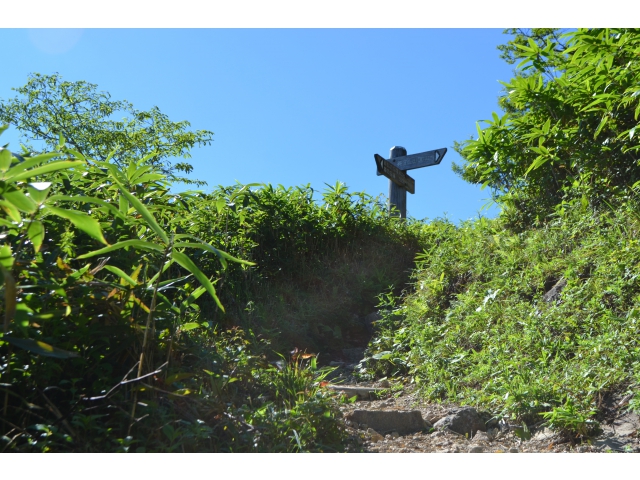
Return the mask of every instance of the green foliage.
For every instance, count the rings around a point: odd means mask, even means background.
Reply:
[[[290,189],[261,185],[221,187],[207,195],[200,192],[169,193],[174,170],[190,171],[186,163],[169,167],[168,160],[210,140],[210,131],[188,132],[186,122],[172,123],[156,109],[139,113],[128,102],[116,102],[87,82],[63,82],[58,75],[33,75],[18,92],[23,97],[0,102],[0,118],[13,122],[28,141],[42,141],[52,152],[33,156],[25,147],[20,157],[0,148],[0,259],[3,329],[0,339],[0,451],[343,451],[348,441],[334,399],[321,383],[331,371],[317,366],[316,356],[295,350],[290,360],[268,361],[278,357],[264,335],[273,336],[278,350],[331,344],[337,350],[353,341],[354,316],[371,313],[376,293],[394,282],[399,295],[418,245],[419,224],[388,217],[379,199],[349,191],[341,182],[327,189],[318,203],[309,186]],[[371,335],[360,323],[358,335]],[[122,112],[130,117],[121,121],[114,120]]]
[[[0,122],[14,125],[22,134],[25,141],[43,141],[47,149],[52,150],[58,146],[59,136],[64,137],[69,145],[83,155],[101,161],[111,158],[114,164],[122,167],[127,165],[130,158],[142,158],[151,153],[155,153],[152,163],[162,168],[163,172],[172,178],[172,171],[189,173],[193,168],[189,163],[181,162],[171,165],[170,160],[177,157],[190,158],[189,150],[197,145],[211,144],[213,132],[205,130],[189,131],[190,124],[186,121],[173,122],[155,106],[149,111],[137,111],[130,102],[112,100],[108,93],[97,91],[97,86],[84,81],[71,82],[65,81],[57,74],[50,75],[32,74],[25,86],[15,89],[21,97],[0,101]]]
[[[513,64],[526,58],[521,47],[530,45],[530,41],[534,42],[538,48],[545,48],[548,42],[553,43],[555,54],[560,54],[566,49],[566,45],[562,36],[562,31],[558,29],[548,28],[543,28],[521,29],[511,28],[503,31],[504,34],[510,35],[514,38],[505,44],[497,47],[501,52],[500,58],[504,59],[507,63]],[[557,62],[544,64],[547,70],[559,67],[562,63],[557,60],[559,55],[552,58]],[[548,61],[552,59],[544,59]]]
[[[555,407],[551,412],[543,412],[542,415],[548,422],[550,428],[559,430],[576,436],[587,437],[597,429],[597,422],[591,418],[596,414],[595,410],[591,410],[584,412],[578,407],[574,403],[569,397],[563,405]]]
[[[640,78],[640,36],[635,29],[583,29],[558,36],[556,32],[541,29],[529,35],[519,34],[503,48],[504,55],[511,61],[520,60],[515,77],[508,82],[499,103],[505,114],[501,116],[495,113],[482,130],[478,124],[478,138],[455,145],[466,163],[453,168],[467,181],[490,187],[496,200],[501,203],[511,226],[521,229],[547,217],[561,203],[576,203],[599,208],[617,196],[623,196],[640,178],[637,156],[640,145],[635,134],[640,112],[640,91],[638,85]]]
[[[118,168],[112,161],[96,161],[67,146],[61,138],[54,153],[18,158],[0,150],[1,200],[0,226],[4,330],[0,339],[2,411],[1,450],[6,451],[342,451],[347,441],[334,400],[319,384],[329,371],[317,367],[316,360],[299,355],[277,367],[266,360],[274,354],[266,342],[238,329],[220,330],[212,302],[222,309],[217,290],[225,283],[225,298],[233,304],[234,292],[255,293],[253,282],[265,284],[270,277],[300,276],[301,261],[309,272],[337,251],[346,252],[352,239],[400,233],[391,243],[416,245],[410,228],[381,214],[379,202],[362,194],[351,194],[340,184],[326,192],[322,205],[312,201],[310,188],[290,189],[242,186],[214,191],[210,196],[197,193],[169,194],[169,183],[149,155]],[[291,336],[277,344],[281,348],[298,342]],[[402,268],[408,268],[413,250],[409,250]],[[261,267],[235,256],[262,261]],[[271,326],[257,325],[257,331],[270,332]]]
[[[276,351],[290,350],[295,347],[308,348],[317,353],[319,349],[340,350],[359,338],[371,335],[357,319],[374,311],[376,294],[395,284],[395,292],[400,293],[408,278],[414,255],[419,249],[419,223],[414,221],[405,222],[388,216],[379,199],[359,192],[349,192],[344,184],[339,182],[323,191],[321,199],[316,200],[311,186],[290,188],[268,185],[220,187],[194,204],[192,212],[185,220],[185,228],[196,237],[205,239],[217,248],[256,263],[254,267],[236,263],[221,271],[211,257],[195,258],[203,271],[221,278],[223,303],[230,307],[225,321],[232,325],[239,325],[272,336]]]
[[[480,406],[499,417],[508,416],[531,425],[541,422],[540,413],[553,427],[580,437],[592,433],[605,409],[605,399],[637,387],[637,370],[640,360],[638,325],[640,306],[640,250],[637,239],[640,228],[640,207],[636,201],[629,201],[623,208],[598,213],[584,212],[581,205],[572,206],[543,227],[518,233],[505,229],[505,219],[482,219],[457,226],[439,221],[424,226],[430,247],[419,256],[414,274],[415,292],[402,299],[382,298],[387,313],[380,323],[380,334],[371,342],[362,375],[409,374],[427,398]],[[549,293],[555,285],[557,294]]]
[[[135,369],[140,380],[158,372],[158,353],[167,358],[181,333],[194,329],[194,315],[198,310],[195,301],[206,291],[221,308],[213,284],[183,250],[205,250],[224,261],[249,263],[235,258],[187,234],[179,232],[174,212],[190,200],[190,194],[170,195],[165,177],[146,158],[130,162],[124,171],[107,162],[94,161],[66,148],[61,141],[57,152],[18,159],[5,150],[0,150],[0,257],[3,280],[3,331],[0,337],[3,449],[46,451],[72,448],[107,451],[114,432],[121,432],[133,420],[141,383],[128,377]],[[134,406],[129,418],[115,414],[91,426],[85,425],[98,410],[125,409],[127,404]],[[83,259],[105,254],[95,264],[83,263]],[[184,284],[193,277],[203,286]],[[106,438],[94,437],[101,428]],[[106,406],[91,402],[108,400]]]

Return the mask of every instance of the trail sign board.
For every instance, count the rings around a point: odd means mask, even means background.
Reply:
[[[377,167],[377,174],[386,176],[388,178],[397,185],[412,194],[415,194],[415,180],[388,160],[377,154],[374,155]],[[406,157],[399,157],[399,159],[406,158]]]
[[[443,148],[411,155],[400,156],[387,161],[392,162],[394,166],[403,171],[419,168],[430,166],[437,165],[441,162],[447,151],[447,148]],[[378,168],[377,175],[384,175]]]

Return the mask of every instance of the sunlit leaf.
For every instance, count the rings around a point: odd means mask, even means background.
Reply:
[[[75,227],[83,231],[102,243],[108,245],[108,242],[104,239],[100,225],[98,221],[84,212],[76,211],[54,207],[49,205],[45,207],[47,211],[66,219],[72,222]]]
[[[15,182],[40,175],[57,171],[85,165],[85,162],[77,160],[74,161],[70,160],[60,160],[29,170],[23,171],[14,175],[13,172],[18,166],[14,167],[5,174],[5,178],[9,181]]]
[[[178,381],[193,377],[195,375],[192,373],[188,373],[184,372],[186,373],[179,373],[173,374],[168,376],[164,383],[167,385],[170,385]]]
[[[149,227],[167,244],[169,243],[169,237],[160,226],[157,222],[154,217],[139,199],[130,193],[118,180],[114,178],[113,181],[119,186],[121,195],[127,199],[129,203],[133,206],[144,219]]]
[[[147,251],[156,252],[164,252],[164,248],[154,243],[141,240],[126,240],[92,252],[78,256],[77,259],[82,259],[104,254],[123,248],[129,248],[131,247]]]
[[[10,167],[12,162],[12,158],[13,158],[10,151],[6,149],[0,149],[0,173],[3,173],[7,171]]]
[[[9,202],[19,210],[28,213],[33,213],[37,210],[38,206],[31,198],[27,196],[20,190],[12,189],[14,190],[5,191],[3,194],[5,200]]]
[[[134,287],[138,285],[137,282],[123,271],[117,267],[109,265],[104,265],[104,269],[109,271],[115,274],[121,278],[123,280],[130,285]]]
[[[237,263],[252,266],[256,263],[248,261],[239,259],[225,252],[220,250],[205,242],[199,241],[201,243],[196,243],[178,242],[174,243],[174,248],[196,248],[208,251],[213,253],[219,258],[221,263],[226,267],[226,260],[232,261]],[[176,239],[178,236],[176,234]]]
[[[384,351],[373,355],[372,358],[378,360],[383,360],[388,359],[392,357],[392,352],[388,351]]]
[[[185,269],[194,275],[215,301],[218,307],[224,312],[224,309],[217,296],[212,283],[204,274],[193,262],[188,256],[181,252],[173,251],[172,254],[172,258]]]
[[[43,204],[46,199],[52,185],[52,182],[35,182],[27,185],[28,192],[30,197],[39,205]]]
[[[179,329],[181,332],[188,331],[198,328],[201,328],[201,325],[195,322],[189,322],[180,326]]]
[[[107,208],[109,212],[122,219],[126,221],[127,216],[122,214],[118,208],[114,205],[96,197],[79,195],[75,196],[61,195],[56,194],[48,198],[47,203],[52,204],[55,202],[63,201],[74,202],[91,203]]]
[[[10,245],[0,245],[0,266],[1,266],[7,269],[11,269],[13,265],[14,261],[12,250]]]
[[[33,220],[29,225],[27,229],[27,234],[29,238],[33,245],[36,254],[40,249],[44,239],[45,230],[42,222],[38,220]]]
[[[27,159],[23,162],[21,162],[13,166],[6,174],[6,178],[16,175],[23,171],[36,166],[49,160],[60,155],[57,153],[48,153],[46,154],[38,155]]]
[[[0,199],[0,208],[15,222],[19,223],[23,220],[19,211],[13,204],[8,201]]]
[[[63,359],[66,359],[78,357],[77,353],[58,348],[44,342],[31,339],[13,338],[15,337],[4,336],[3,340],[15,346],[32,352],[44,356]]]

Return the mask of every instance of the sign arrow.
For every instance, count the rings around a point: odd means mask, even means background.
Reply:
[[[437,165],[441,162],[447,151],[447,147],[435,150],[409,155],[398,157],[386,161],[393,163],[394,166],[403,171],[419,168],[430,166]],[[382,175],[379,170],[376,175]]]
[[[377,154],[374,154],[374,158],[376,162],[377,170],[377,175],[383,175],[388,178],[397,185],[412,194],[415,194],[415,180],[397,167],[390,161]],[[398,157],[399,159],[406,158],[406,157]]]

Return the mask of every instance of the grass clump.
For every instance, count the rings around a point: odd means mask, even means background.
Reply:
[[[381,325],[381,334],[369,345],[369,360],[363,374],[410,374],[426,397],[482,407],[500,417],[509,417],[532,425],[548,419],[550,425],[575,435],[586,435],[593,432],[610,396],[635,388],[639,383],[640,344],[638,334],[640,314],[640,246],[637,239],[640,223],[639,204],[628,202],[619,210],[594,213],[581,206],[568,209],[546,224],[517,234],[504,228],[502,219],[468,221],[456,226],[442,220],[424,226],[430,246],[418,257],[413,279],[415,291],[400,301],[392,296],[385,300],[387,311]]]

